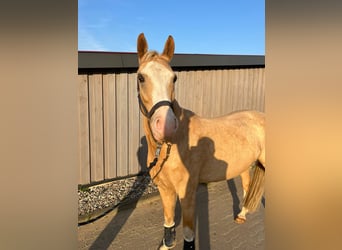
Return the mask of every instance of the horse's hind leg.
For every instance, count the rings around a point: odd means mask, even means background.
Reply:
[[[249,168],[240,174],[242,182],[243,192],[243,198],[245,198],[248,191],[248,190],[250,183],[250,168]],[[241,224],[245,222],[246,220],[246,214],[248,213],[248,209],[247,209],[243,206],[240,212],[236,218],[235,217],[235,222],[239,224]]]
[[[160,249],[170,249],[174,247],[175,245],[175,241],[176,235],[174,218],[175,216],[175,212],[176,200],[177,196],[175,191],[171,189],[158,187],[160,195],[162,200],[164,216],[164,230],[163,247],[165,247]]]
[[[248,167],[248,169],[240,174],[242,182],[243,190],[243,197],[244,199],[246,195],[249,187],[250,181],[250,170]]]
[[[188,192],[188,193],[185,197],[180,199],[182,209],[183,223],[183,228],[184,244],[183,249],[195,249],[195,215],[194,217],[195,212],[195,208],[196,192]]]
[[[245,198],[248,191],[248,190],[250,183],[250,170],[248,167],[248,169],[240,174],[242,182],[243,192],[243,198]],[[244,223],[246,219],[246,215],[248,211],[249,210],[244,207],[242,207],[242,209],[238,215],[235,219],[235,222],[239,224],[240,224]]]
[[[260,202],[264,189],[265,169],[263,165],[258,161],[256,165],[251,183],[244,198],[243,206],[240,212],[235,220],[236,223],[241,224],[245,222],[246,220],[246,216],[248,212],[254,212],[260,203]]]
[[[240,212],[236,218],[235,217],[235,222],[239,224],[243,224],[246,220],[246,216],[248,212],[248,209],[247,208],[243,206]]]

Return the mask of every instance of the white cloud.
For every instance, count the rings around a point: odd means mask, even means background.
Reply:
[[[107,51],[107,50],[99,40],[95,38],[95,37],[88,29],[81,27],[79,27],[78,34],[78,50],[97,51]]]

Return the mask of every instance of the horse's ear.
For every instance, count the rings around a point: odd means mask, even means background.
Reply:
[[[166,57],[169,60],[167,61],[171,61],[172,58],[174,54],[175,46],[174,40],[172,36],[170,35],[167,40],[165,44],[164,49],[162,55]]]
[[[137,43],[137,48],[139,63],[140,63],[143,56],[147,53],[148,49],[148,45],[144,35],[144,33],[142,33],[138,36]]]

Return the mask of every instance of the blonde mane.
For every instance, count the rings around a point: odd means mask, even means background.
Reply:
[[[144,56],[142,59],[142,61],[146,62],[147,61],[151,61],[155,59],[160,56],[158,52],[156,51],[148,51]]]
[[[145,63],[151,61],[155,61],[159,60],[159,62],[166,64],[168,64],[168,59],[163,55],[161,55],[156,51],[152,50],[152,51],[145,52],[147,53],[142,57],[141,63],[143,62]]]

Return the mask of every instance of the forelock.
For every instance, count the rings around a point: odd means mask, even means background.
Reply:
[[[155,51],[148,51],[144,56],[143,55],[142,62],[146,62],[154,60],[159,57],[159,53]]]

